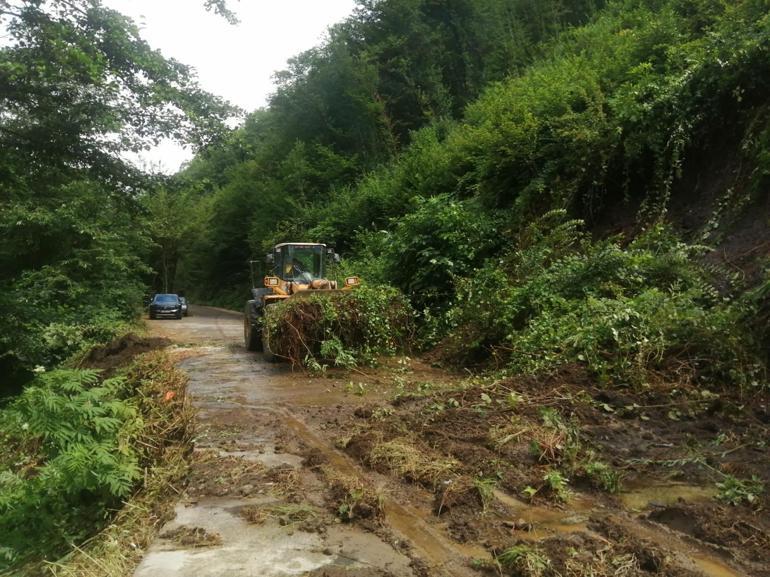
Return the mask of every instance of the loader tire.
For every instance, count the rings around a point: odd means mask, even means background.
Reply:
[[[270,363],[277,362],[277,358],[273,351],[270,349],[269,342],[269,335],[266,327],[262,330],[261,341],[262,347],[263,357],[265,361]]]
[[[257,322],[257,312],[255,307],[253,301],[249,301],[246,306],[244,313],[244,343],[247,350],[252,351],[261,351],[262,349],[261,328]]]
[[[244,319],[244,338],[245,346],[248,351],[260,351],[262,347],[262,342],[259,330],[256,329],[251,323],[247,316]]]

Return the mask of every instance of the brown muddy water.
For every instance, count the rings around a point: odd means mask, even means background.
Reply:
[[[647,484],[637,483],[633,486],[627,486],[623,492],[619,494],[619,499],[629,511],[640,511],[656,507],[660,507],[677,503],[681,501],[686,502],[693,502],[706,501],[715,497],[717,492],[716,486],[705,486],[691,485],[684,483],[671,483],[655,481]]]

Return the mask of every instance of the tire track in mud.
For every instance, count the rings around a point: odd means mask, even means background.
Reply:
[[[535,543],[546,538],[551,534],[563,534],[575,532],[581,532],[602,541],[606,539],[593,528],[597,523],[606,522],[639,541],[646,541],[671,552],[677,565],[691,571],[698,572],[707,577],[751,577],[731,566],[726,561],[716,556],[710,546],[689,536],[678,534],[667,527],[651,523],[643,518],[637,518],[620,510],[608,510],[589,496],[582,494],[571,499],[571,508],[566,512],[528,504],[499,490],[493,490],[495,498],[537,529],[523,535],[523,539]],[[573,520],[576,512],[583,518],[578,522],[566,522]]]
[[[677,565],[708,577],[750,577],[716,556],[708,547],[694,539],[679,535],[668,528],[620,513],[603,510],[591,499],[586,496],[580,507],[594,519],[608,520],[638,540],[651,542],[672,552]],[[387,523],[392,530],[415,547],[419,557],[428,562],[432,569],[441,571],[441,575],[458,576],[468,575],[468,551],[449,539],[425,522],[420,512],[384,494],[383,509]],[[288,427],[309,446],[320,451],[337,471],[361,479],[366,479],[365,473],[353,460],[330,446],[310,429],[304,422],[285,407],[255,406],[245,405],[247,409],[269,411],[280,416]],[[578,530],[600,539],[604,538],[588,525],[562,524],[563,518],[568,515],[532,506],[497,490],[493,493],[498,500],[520,512],[526,511],[538,518],[551,518],[551,522],[544,525],[555,533],[572,532]],[[472,552],[474,556],[487,557],[489,552],[480,547]],[[536,533],[530,536],[534,542],[544,537]]]
[[[214,317],[215,327],[223,341],[231,340],[229,336],[226,334],[221,322],[224,314]]]

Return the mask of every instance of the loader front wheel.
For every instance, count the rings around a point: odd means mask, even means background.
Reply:
[[[257,351],[261,350],[262,346],[260,331],[255,329],[247,315],[244,319],[244,340],[247,350],[252,351]]]
[[[262,337],[261,341],[263,356],[264,360],[268,362],[275,362],[278,360],[275,354],[270,348],[268,328],[266,326],[262,331]]]
[[[252,351],[260,351],[262,346],[261,333],[261,325],[259,311],[254,300],[249,300],[246,305],[244,312],[244,344],[247,350]]]

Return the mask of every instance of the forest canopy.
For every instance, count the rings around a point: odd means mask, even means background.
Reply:
[[[234,112],[228,104],[198,88],[191,68],[166,58],[143,41],[134,22],[92,0],[0,1],[0,25],[8,32],[0,51],[0,233],[4,241],[0,245],[0,369],[11,382],[37,365],[51,367],[88,343],[101,342],[135,316],[151,272],[147,261],[153,243],[146,230],[146,210],[140,198],[157,185],[156,179],[126,162],[125,152],[142,150],[167,137],[202,147],[221,140],[227,131],[223,122]]]

